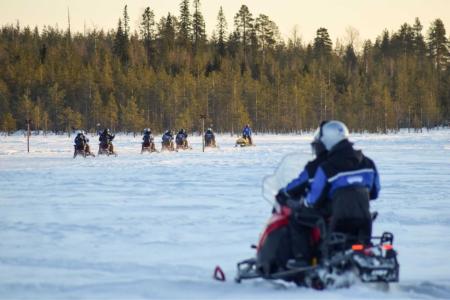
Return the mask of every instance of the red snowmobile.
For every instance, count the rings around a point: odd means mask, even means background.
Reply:
[[[305,265],[300,266],[294,263],[288,226],[294,217],[293,210],[285,206],[274,208],[274,211],[261,234],[257,245],[251,246],[256,249],[255,257],[241,261],[237,265],[237,274],[234,280],[239,283],[243,280],[259,278],[270,280],[279,279],[295,283],[299,285],[318,289],[347,286],[351,285],[356,279],[365,282],[379,282],[383,283],[398,282],[399,278],[399,264],[397,260],[397,253],[394,249],[393,244],[394,237],[392,233],[386,231],[380,236],[371,238],[371,242],[367,245],[360,244],[351,236],[341,233],[330,233],[326,221],[322,218],[310,217],[307,213],[303,214],[301,209],[296,211],[295,220],[310,229],[310,245],[312,249],[312,259]],[[294,155],[286,157],[274,175],[266,178],[263,185],[263,194],[273,196],[279,188],[287,182],[283,177],[290,178],[299,171],[298,164],[301,159]],[[377,213],[372,213],[372,220],[376,219]]]

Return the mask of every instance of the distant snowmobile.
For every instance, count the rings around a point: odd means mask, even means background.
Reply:
[[[161,152],[166,151],[177,151],[175,148],[175,146],[173,140],[173,135],[171,131],[172,130],[168,130],[163,134],[161,144]]]
[[[187,138],[187,134],[185,130],[183,129],[181,129],[176,136],[175,140],[176,144],[176,149],[187,150],[191,150],[192,148],[189,144]]]
[[[142,141],[141,154],[145,153],[143,152],[147,152],[151,153],[154,152],[158,152],[156,149],[153,135],[151,134],[151,130],[148,128],[147,127],[144,131],[143,142]]]
[[[89,143],[88,145],[89,139],[84,135],[84,131],[80,131],[77,135],[74,141],[74,153],[73,158],[75,158],[79,155],[83,156],[85,159],[87,156],[91,156],[95,157],[95,156],[90,150]]]
[[[99,140],[100,141],[99,145],[98,156],[102,155],[106,155],[108,156],[112,155],[117,156],[117,154],[114,150],[114,146],[113,146],[112,142],[115,137],[116,136],[111,134],[109,129],[105,129],[100,135]]]
[[[80,146],[74,145],[74,153],[73,158],[75,158],[79,155],[83,156],[85,159],[87,156],[91,156],[95,157],[95,155],[91,152],[85,148],[83,147],[82,149]]]
[[[250,140],[246,137],[241,137],[236,140],[236,142],[235,147],[240,146],[240,147],[255,146],[254,144],[250,143]]]
[[[102,155],[106,155],[108,156],[112,155],[117,156],[117,153],[112,150],[111,149],[111,144],[100,143],[99,145],[98,156]]]
[[[234,280],[239,283],[243,280],[259,278],[270,280],[280,279],[316,289],[349,286],[356,279],[365,282],[375,282],[380,283],[399,282],[399,264],[397,260],[397,253],[394,249],[393,244],[394,235],[385,231],[380,237],[372,237],[369,245],[358,244],[353,237],[340,233],[330,233],[327,225],[323,218],[310,218],[306,215],[302,217],[302,210],[296,212],[296,219],[301,220],[303,226],[310,227],[310,239],[314,254],[312,260],[306,265],[297,265],[293,259],[291,243],[288,226],[292,215],[292,210],[286,206],[277,206],[260,236],[258,245],[252,247],[256,249],[256,257],[241,261],[237,265],[237,274]],[[267,200],[272,199],[279,187],[286,185],[286,178],[292,178],[294,172],[298,172],[299,156],[293,155],[285,158],[273,176],[266,177],[263,186],[263,195]],[[372,220],[376,218],[377,213],[373,213]]]
[[[158,149],[157,151],[154,143],[153,141],[149,143],[142,142],[144,143],[142,143],[141,154],[143,154],[144,152],[148,152],[150,153],[154,152],[158,152]]]
[[[204,135],[204,139],[205,147],[208,147],[215,148],[219,146],[216,144],[215,135],[211,128],[208,128]]]

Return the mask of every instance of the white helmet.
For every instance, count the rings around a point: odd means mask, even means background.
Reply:
[[[328,151],[332,149],[338,143],[343,140],[348,139],[349,135],[349,131],[346,125],[339,121],[333,120],[327,122],[320,127],[320,139],[325,146]]]

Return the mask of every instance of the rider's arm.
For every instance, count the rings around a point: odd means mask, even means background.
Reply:
[[[326,197],[326,193],[327,189],[328,179],[325,174],[322,168],[320,166],[315,174],[311,187],[311,189],[307,196],[305,200],[305,206],[310,207],[312,207],[317,203],[321,201]]]
[[[289,196],[293,198],[297,198],[305,194],[306,193],[306,189],[309,183],[309,178],[308,173],[306,169],[304,169],[299,175],[298,177],[293,180],[286,186],[284,190]]]

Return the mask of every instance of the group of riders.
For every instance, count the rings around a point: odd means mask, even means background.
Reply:
[[[89,140],[83,130],[80,130],[77,134],[74,140],[74,159],[78,155],[87,156],[91,156],[95,157],[95,154],[91,150],[89,144]],[[115,136],[111,133],[109,129],[105,129],[99,133],[99,145],[98,156],[103,154],[108,155],[113,155],[117,156],[117,154],[114,150],[114,146],[113,146],[112,142]]]
[[[175,136],[172,130],[166,130],[162,136],[161,147],[161,151],[175,151],[192,149],[188,141],[188,135],[185,129],[181,128]],[[117,156],[112,143],[115,135],[111,134],[110,129],[107,128],[102,131],[98,132],[99,138],[99,146],[98,155],[113,155]],[[95,156],[89,146],[89,140],[82,129],[77,134],[74,141],[74,159],[77,155],[88,156]],[[154,137],[150,128],[145,128],[143,132],[142,145],[141,153],[148,152],[158,152],[155,146]],[[247,145],[252,145],[252,132],[250,127],[247,123],[243,129],[241,138],[237,141],[236,145],[244,146]],[[208,128],[204,134],[205,147],[217,147],[215,134],[211,128]]]
[[[185,150],[192,149],[188,141],[188,135],[185,129],[180,129],[176,135],[170,130],[166,130],[162,136],[161,145],[161,151],[176,151],[180,149]],[[154,138],[149,128],[145,128],[144,133],[141,153],[146,151],[151,152],[157,152],[154,141]],[[212,129],[208,128],[205,132],[204,136],[205,142],[205,147],[216,147],[215,135]]]

